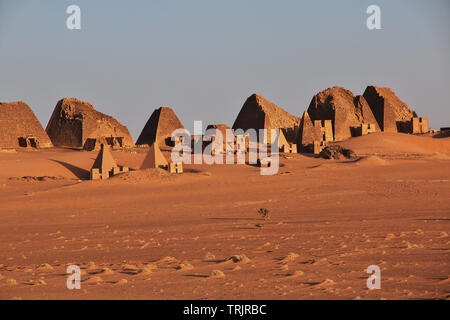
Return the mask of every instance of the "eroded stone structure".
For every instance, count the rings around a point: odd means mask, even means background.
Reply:
[[[92,104],[73,98],[64,98],[58,102],[55,108],[47,126],[46,131],[54,145],[67,147],[84,148],[88,150],[98,150],[101,144],[107,144],[111,147],[132,147],[134,144],[128,129],[114,118],[97,111]]]
[[[160,146],[174,146],[174,142],[171,141],[172,133],[177,129],[184,129],[183,125],[174,112],[171,108],[167,107],[161,107],[153,112],[143,129],[136,143],[138,145],[142,145],[146,144],[151,145],[156,142]]]
[[[0,148],[14,148],[23,147],[42,148],[53,147],[49,137],[31,109],[26,103],[19,101],[21,102],[12,102],[8,103],[4,102],[0,103]]]
[[[331,87],[315,95],[310,104],[307,111],[313,123],[318,120],[331,120],[333,136],[333,140],[338,141],[347,139],[355,135],[354,130],[363,124],[376,123],[375,118],[369,105],[362,96],[355,96],[351,91],[341,87]],[[316,139],[320,141],[333,141],[328,139]]]
[[[415,134],[420,134],[427,133],[430,131],[429,128],[428,118],[424,117],[413,117],[411,120],[412,133]]]

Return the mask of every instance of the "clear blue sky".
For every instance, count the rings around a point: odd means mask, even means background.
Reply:
[[[0,101],[23,100],[29,104],[45,127],[57,101],[64,97],[74,97],[91,102],[100,111],[113,116],[127,126],[135,140],[153,110],[161,106],[171,106],[188,129],[192,128],[194,119],[206,122],[232,124],[246,98],[253,93],[259,93],[295,115],[301,115],[315,93],[335,85],[343,86],[360,95],[369,84],[391,87],[401,99],[421,115],[430,117],[431,127],[450,126],[449,102],[450,98],[450,0],[421,1],[407,0],[386,1],[376,0],[309,1],[291,0],[155,0],[142,1],[82,0],[0,0]],[[381,7],[382,30],[369,31],[366,27],[366,7],[374,3]],[[67,30],[66,25],[66,7],[74,3],[81,7],[81,30]]]

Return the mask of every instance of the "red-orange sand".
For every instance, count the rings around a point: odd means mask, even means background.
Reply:
[[[298,154],[282,155],[280,172],[274,176],[261,176],[257,167],[243,165],[185,165],[183,175],[171,175],[161,170],[136,171],[104,181],[83,181],[96,156],[95,152],[83,152],[65,149],[19,150],[15,153],[0,151],[0,299],[397,299],[448,298],[450,294],[450,138],[437,139],[409,135],[377,133],[340,143],[365,158],[355,162],[318,159]],[[133,151],[112,151],[118,163],[135,169],[145,156],[145,148]],[[66,266],[78,264],[82,271],[81,290],[66,289]],[[378,265],[381,269],[381,290],[367,290],[368,265]],[[266,222],[256,213],[259,208],[269,209],[269,218]],[[228,260],[233,254],[244,256]]]

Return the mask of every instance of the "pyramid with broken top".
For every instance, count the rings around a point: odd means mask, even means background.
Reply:
[[[149,151],[143,162],[140,169],[159,168],[164,168],[168,166],[168,162],[162,153],[157,144],[158,143],[153,143],[150,147]]]

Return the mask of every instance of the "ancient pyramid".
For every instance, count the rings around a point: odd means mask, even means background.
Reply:
[[[300,124],[299,129],[299,134],[297,142],[297,147],[300,152],[307,152],[312,150],[312,148],[315,139],[314,128],[312,121],[307,111],[306,113],[306,110],[303,114]]]
[[[30,146],[44,148],[53,146],[47,134],[33,112],[27,104],[23,102],[14,102],[8,103],[0,103],[0,148],[13,148]]]
[[[147,122],[140,135],[136,143],[138,145],[148,144],[149,146],[155,142],[160,146],[173,146],[171,139],[173,131],[177,129],[184,129],[182,124],[172,109],[168,107],[161,107],[153,112],[150,118]]]
[[[118,166],[113,158],[108,146],[103,145],[102,143],[100,150],[96,159],[91,169],[99,169],[101,174],[105,174],[110,172],[112,170]]]
[[[368,86],[364,92],[363,96],[368,103],[381,129],[386,132],[400,132],[409,133],[412,131],[411,124],[411,120],[413,117],[417,117],[416,113],[407,106],[404,102],[400,100],[390,88],[382,88],[375,86]]]
[[[92,104],[73,98],[64,98],[58,102],[48,123],[46,130],[53,144],[57,146],[75,147],[80,148],[84,147],[86,143],[93,144],[92,140],[106,139],[110,146],[128,147],[135,146],[127,127],[122,124],[112,117],[104,114],[95,110]]]
[[[313,123],[317,120],[332,120],[334,139],[338,141],[347,139],[352,137],[352,130],[364,124],[374,123],[375,119],[366,101],[361,96],[355,97],[351,91],[341,87],[331,87],[315,95],[312,100],[307,111]]]
[[[150,146],[150,147],[149,151],[146,156],[142,164],[140,169],[157,168],[166,167],[168,164],[168,162],[164,156],[156,143],[155,143]]]
[[[254,129],[258,131],[260,129],[278,129],[282,130],[286,138],[290,142],[294,142],[295,138],[295,127],[299,125],[300,118],[293,115],[257,94],[252,94],[246,101],[240,111],[232,127],[233,130],[240,129],[245,131],[249,129]]]

